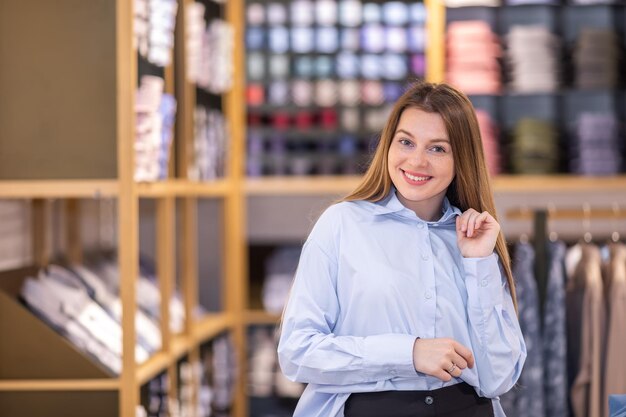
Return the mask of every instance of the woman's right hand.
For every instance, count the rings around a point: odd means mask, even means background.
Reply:
[[[445,382],[450,381],[452,377],[459,377],[465,368],[474,366],[474,358],[472,352],[466,347],[454,340],[449,338],[441,338],[425,339],[417,338],[414,344],[413,351],[413,361],[416,371],[439,378]]]

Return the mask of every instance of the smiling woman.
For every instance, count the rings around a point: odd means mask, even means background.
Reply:
[[[476,116],[467,97],[449,85],[418,83],[408,89],[395,105],[387,121],[368,171],[355,191],[340,202],[329,207],[319,219],[304,245],[287,307],[284,314],[278,352],[282,370],[288,378],[308,384],[293,416],[368,417],[424,417],[505,416],[498,398],[516,383],[527,355],[516,314],[515,297],[509,258],[496,216]]]
[[[416,108],[408,108],[402,114],[395,134],[389,149],[388,160],[388,168],[390,177],[398,192],[398,198],[404,205],[414,211],[422,220],[436,220],[441,207],[441,203],[454,177],[454,164],[452,151],[443,119],[438,113],[429,113]]]

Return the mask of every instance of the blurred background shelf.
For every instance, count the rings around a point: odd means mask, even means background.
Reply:
[[[60,380],[4,380],[0,381],[0,391],[80,391],[116,391],[120,387],[118,379],[64,379]]]
[[[578,176],[567,174],[560,175],[501,175],[493,178],[494,191],[499,193],[516,192],[524,192],[595,191],[601,190],[608,191],[621,191],[626,190],[626,175],[603,177]],[[308,177],[269,177],[248,178],[245,185],[246,195],[253,196],[309,195],[324,194],[346,194],[356,188],[360,181],[361,176],[330,176]]]

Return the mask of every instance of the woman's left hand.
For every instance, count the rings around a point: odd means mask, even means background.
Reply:
[[[500,231],[500,226],[493,216],[486,211],[480,213],[473,209],[469,209],[456,218],[457,243],[463,257],[469,258],[472,257],[485,257],[492,254]]]

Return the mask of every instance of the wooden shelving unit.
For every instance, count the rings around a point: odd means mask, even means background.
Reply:
[[[271,313],[261,310],[248,310],[246,313],[246,322],[248,325],[263,324],[277,324],[280,320],[281,314],[275,314]]]
[[[569,175],[501,175],[493,178],[493,189],[497,193],[534,192],[548,193],[572,191],[581,192],[606,191],[621,191],[626,190],[626,175],[607,177],[589,177]],[[272,177],[248,179],[245,185],[245,191],[248,196],[278,196],[301,195],[337,195],[346,194],[354,189],[358,185],[360,177],[356,176],[318,177],[313,178],[301,177]]]
[[[178,111],[169,179],[153,183],[134,183],[135,92],[138,79],[138,58],[133,46],[133,2],[122,0],[80,3],[63,0],[54,4],[40,0],[25,5],[19,0],[5,1],[0,22],[0,36],[20,40],[0,52],[3,69],[0,104],[0,199],[34,200],[33,248],[36,264],[45,264],[50,258],[45,247],[48,199],[67,199],[68,258],[78,260],[82,257],[79,227],[80,199],[116,199],[117,212],[117,246],[123,319],[123,365],[120,377],[110,376],[4,293],[0,297],[0,331],[11,332],[11,327],[27,333],[34,326],[46,336],[38,341],[26,334],[0,342],[0,415],[15,415],[18,408],[22,417],[35,417],[62,412],[66,416],[84,415],[87,405],[97,410],[93,415],[135,417],[141,385],[165,371],[169,375],[171,396],[177,396],[177,363],[181,358],[200,359],[200,345],[225,332],[233,334],[239,359],[245,360],[245,330],[242,291],[245,271],[244,196],[242,191],[244,150],[243,82],[243,51],[238,52],[234,69],[235,87],[223,96],[224,110],[230,133],[226,177],[212,182],[198,182],[187,180],[187,158],[194,135],[195,86],[186,79],[185,12],[193,0],[179,0],[174,64],[163,70],[166,92],[177,95]],[[162,301],[161,316],[162,349],[142,364],[135,364],[135,341],[136,281],[139,259],[139,199],[153,199],[156,203],[156,269],[162,300],[170,300],[176,285],[176,241],[185,257],[178,269],[186,316],[183,333],[174,335],[169,329],[169,304]],[[224,241],[223,310],[198,319],[192,317],[199,298],[197,205],[200,198],[222,201],[224,224],[215,237]],[[243,8],[239,0],[223,4],[226,19],[235,26],[236,45],[243,45]],[[240,372],[233,416],[240,417],[247,415],[242,366]],[[23,370],[15,362],[30,355],[39,361]],[[9,292],[20,290],[16,280]],[[58,364],[46,371],[48,363]]]
[[[232,333],[240,369],[232,417],[245,417],[249,413],[245,385],[247,343],[246,330],[250,324],[277,324],[281,315],[248,309],[246,218],[246,198],[258,196],[342,195],[353,190],[360,177],[301,177],[246,179],[244,173],[246,153],[245,135],[244,12],[243,0],[225,2],[225,17],[235,28],[234,88],[223,97],[231,141],[225,178],[212,182],[196,182],[186,179],[187,158],[193,135],[193,115],[196,98],[195,86],[186,80],[184,25],[186,8],[193,0],[179,0],[174,66],[165,69],[166,91],[177,94],[178,110],[173,157],[178,174],[172,168],[170,178],[158,183],[134,183],[134,96],[137,83],[137,58],[132,46],[133,20],[132,1],[61,2],[7,0],[0,18],[0,38],[18,39],[0,50],[3,73],[0,82],[0,199],[34,200],[33,246],[36,263],[44,263],[50,258],[44,246],[46,199],[68,200],[68,258],[78,261],[82,256],[77,221],[81,214],[78,200],[108,198],[117,200],[117,231],[122,304],[125,314],[123,322],[123,372],[118,378],[108,375],[31,316],[15,312],[24,307],[0,297],[0,353],[0,414],[14,415],[19,403],[25,407],[20,417],[37,417],[63,406],[65,416],[83,415],[86,406],[102,407],[98,415],[134,417],[139,400],[139,387],[163,371],[168,373],[176,391],[176,364],[182,357],[199,358],[200,345],[224,332]],[[175,241],[186,256],[178,271],[187,319],[182,334],[172,334],[168,325],[162,325],[163,349],[141,365],[134,362],[135,339],[136,279],[138,272],[139,199],[155,199],[157,207],[157,272],[162,298],[167,301],[175,290]],[[222,238],[224,258],[223,311],[194,320],[192,312],[198,301],[197,202],[205,197],[223,202]],[[589,192],[593,191],[622,192],[626,189],[626,176],[595,178],[564,176],[501,176],[493,179],[496,193],[550,193],[564,191]],[[445,9],[440,0],[426,0],[428,19],[427,80],[442,81],[444,72],[444,43]],[[15,366],[17,347],[1,349],[19,342],[20,358],[31,356],[37,360],[25,370]],[[37,326],[38,341],[24,333],[11,338],[1,337],[12,332],[13,328]],[[168,323],[168,308],[162,307],[163,323]],[[37,112],[37,123],[33,123],[32,112]],[[180,222],[177,230],[177,209]]]

